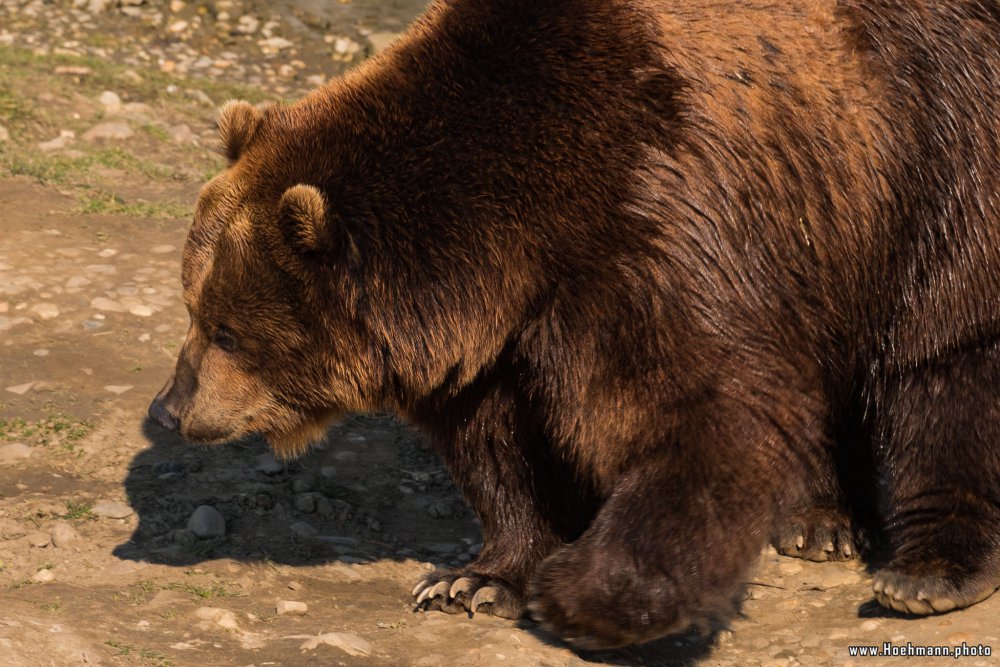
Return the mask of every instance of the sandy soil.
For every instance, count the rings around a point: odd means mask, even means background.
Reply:
[[[1000,652],[1000,597],[950,615],[915,620],[881,610],[872,603],[869,575],[859,563],[814,564],[762,553],[739,618],[707,637],[687,635],[620,652],[579,654],[526,622],[414,612],[409,590],[430,569],[473,559],[481,545],[477,523],[418,434],[385,415],[355,416],[332,430],[325,444],[291,465],[277,463],[258,440],[214,448],[191,447],[146,422],[145,407],[169,374],[188,322],[179,295],[179,257],[198,186],[223,166],[213,151],[213,108],[232,94],[258,99],[291,99],[381,47],[419,8],[421,2],[298,2],[269,5],[222,1],[207,5],[175,3],[0,2],[0,665],[579,665],[731,665],[996,664],[993,656],[955,659],[851,657],[850,645],[988,645]]]

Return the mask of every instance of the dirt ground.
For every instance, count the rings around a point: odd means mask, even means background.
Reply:
[[[579,654],[526,622],[414,612],[409,589],[430,569],[473,559],[481,545],[477,523],[420,437],[387,415],[355,416],[332,430],[324,445],[287,466],[274,461],[261,441],[214,448],[191,447],[146,422],[146,405],[168,376],[188,322],[179,294],[179,257],[198,187],[223,166],[213,150],[214,108],[229,97],[290,100],[383,47],[419,9],[422,2],[354,0],[264,3],[222,0],[206,3],[87,0],[72,2],[0,0],[0,665],[551,665],[730,665],[997,664],[994,656],[954,658],[851,657],[850,645],[984,645],[1000,651],[1000,595],[967,611],[917,620],[882,611],[873,604],[868,573],[857,563],[814,564],[763,553],[739,618],[705,638],[691,634],[616,653]]]

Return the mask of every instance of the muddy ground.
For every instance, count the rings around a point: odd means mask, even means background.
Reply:
[[[383,47],[419,9],[422,2],[221,0],[207,4],[97,0],[66,2],[0,0],[0,665],[646,665],[994,664],[995,659],[851,658],[849,645],[1000,645],[1000,598],[947,616],[913,620],[881,611],[871,603],[870,578],[859,564],[814,564],[763,553],[740,617],[708,638],[684,635],[626,651],[578,654],[526,622],[414,612],[409,590],[428,569],[474,559],[481,542],[476,522],[419,436],[386,415],[357,416],[332,429],[325,444],[288,466],[275,461],[257,440],[212,449],[188,446],[145,421],[146,405],[168,375],[188,322],[179,295],[179,256],[197,188],[223,166],[213,149],[214,108],[228,98],[291,100]]]

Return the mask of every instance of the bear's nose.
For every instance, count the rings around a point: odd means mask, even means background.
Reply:
[[[180,420],[172,414],[170,412],[164,403],[159,397],[152,401],[148,410],[149,417],[163,428],[172,433],[176,433],[180,427]]]

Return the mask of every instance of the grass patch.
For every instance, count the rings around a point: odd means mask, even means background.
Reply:
[[[72,501],[67,501],[67,512],[61,518],[69,520],[92,520],[97,519],[92,512],[92,505],[89,503],[76,503]]]
[[[207,585],[201,585],[188,582],[173,582],[165,587],[171,590],[177,590],[191,594],[201,599],[209,599],[231,597],[243,597],[247,595],[242,589],[235,588],[231,588],[221,581],[214,581]]]
[[[101,167],[123,171],[130,174],[143,176],[153,180],[183,180],[184,176],[171,167],[139,158],[128,151],[119,147],[109,147],[80,156],[51,155],[41,154],[36,151],[12,153],[3,160],[3,165],[12,176],[23,175],[33,178],[44,184],[76,184],[80,178],[91,173],[94,168]]]
[[[91,422],[78,420],[59,414],[54,414],[43,420],[32,422],[20,418],[6,419],[0,418],[0,441],[21,441],[44,446],[59,444],[66,448],[72,449],[74,444],[92,431],[94,427]]]
[[[184,219],[193,215],[193,208],[189,205],[166,202],[149,202],[143,201],[127,202],[116,194],[97,189],[86,192],[79,197],[80,203],[74,212],[86,215],[91,214],[113,214],[139,218],[168,219]]]

